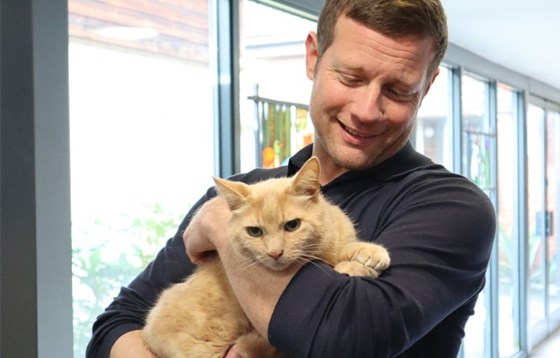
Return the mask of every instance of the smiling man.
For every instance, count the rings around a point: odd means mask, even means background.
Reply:
[[[411,131],[413,122],[421,102],[438,73],[437,68],[434,72],[430,65],[434,58],[434,41],[430,36],[410,34],[393,37],[374,31],[344,15],[337,20],[334,30],[332,43],[323,53],[319,53],[319,41],[315,33],[309,34],[306,41],[307,57],[307,76],[314,81],[310,104],[311,116],[315,129],[315,145],[312,153],[319,157],[322,166],[323,182],[326,183],[348,170],[361,170],[373,167],[393,156],[405,146]]]
[[[408,140],[418,109],[436,76],[447,45],[447,28],[445,15],[439,0],[326,0],[318,22],[317,33],[311,31],[306,40],[306,74],[313,83],[310,104],[310,114],[316,131],[315,142],[292,157],[288,166],[269,170],[258,169],[233,178],[249,183],[268,178],[293,175],[311,155],[316,155],[320,160],[322,192],[330,201],[340,206],[355,222],[362,240],[380,243],[390,251],[392,266],[377,279],[344,276],[321,263],[301,263],[281,272],[272,272],[256,265],[239,272],[240,259],[232,252],[225,230],[231,213],[212,188],[185,219],[178,232],[157,257],[115,300],[98,319],[88,351],[89,357],[131,357],[152,356],[142,344],[141,331],[146,314],[163,288],[172,283],[181,281],[208,252],[217,250],[237,298],[258,332],[291,357],[455,357],[459,350],[468,318],[473,313],[478,294],[482,290],[495,232],[494,210],[487,196],[466,178],[452,173],[414,150]],[[227,357],[239,356],[235,345]]]

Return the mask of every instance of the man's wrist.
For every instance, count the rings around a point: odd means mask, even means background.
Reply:
[[[116,340],[111,350],[110,354],[110,358],[157,358],[149,349],[144,342],[143,335],[141,330],[133,330],[135,331],[130,331],[124,334]]]

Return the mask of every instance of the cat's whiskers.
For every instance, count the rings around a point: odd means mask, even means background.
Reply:
[[[296,251],[296,255],[300,257],[307,257],[314,260],[323,260],[317,255],[321,255],[321,253],[325,252],[325,248],[324,244],[318,243],[307,243],[309,244],[301,245]]]
[[[244,262],[242,262],[239,268],[239,273],[241,274],[250,268],[259,264],[261,262],[257,259],[249,257],[245,257],[245,258]]]
[[[323,262],[328,264],[329,263],[324,260],[319,259],[321,258],[315,258],[309,259],[305,257],[301,257],[298,261],[300,263],[309,263],[315,266],[321,270],[323,272],[328,275],[330,275],[330,272],[324,269],[324,267],[323,267],[316,262],[317,261]]]
[[[333,264],[328,262],[328,261],[321,257],[314,255],[310,253],[303,253],[305,254],[301,255],[301,258],[307,261],[307,262],[318,261],[325,263],[329,265],[331,265]]]
[[[307,242],[300,246],[301,251],[309,252],[310,251],[324,251],[325,245],[325,243],[321,242]]]

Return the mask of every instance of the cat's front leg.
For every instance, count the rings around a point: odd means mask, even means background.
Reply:
[[[366,242],[353,242],[345,245],[340,253],[338,262],[335,266],[334,269],[338,272],[353,276],[378,277],[381,273],[390,266],[390,257],[388,251],[382,246],[377,244]]]

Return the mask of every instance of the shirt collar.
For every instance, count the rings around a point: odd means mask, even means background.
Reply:
[[[363,177],[368,177],[373,178],[379,181],[389,181],[409,173],[423,167],[435,165],[430,159],[416,151],[410,142],[407,142],[403,148],[396,154],[379,165],[375,167],[361,171],[353,171],[347,172],[334,179],[333,182],[345,181]],[[302,149],[290,158],[288,166],[288,176],[294,175],[312,155],[312,143]]]

